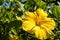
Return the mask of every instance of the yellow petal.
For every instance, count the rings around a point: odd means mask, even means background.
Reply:
[[[45,31],[49,34],[51,34],[51,30],[46,27],[45,25],[41,25],[41,27],[39,27],[45,29]]]
[[[33,12],[26,12],[24,13],[25,19],[31,18],[29,19],[35,19],[36,16],[35,16]]]
[[[39,9],[38,8],[36,12],[37,14],[38,15],[41,17],[47,17],[48,16],[47,12],[46,12],[40,8]]]
[[[28,32],[30,32],[35,25],[35,22],[33,21],[24,21],[22,25],[23,29],[24,30]]]
[[[21,17],[17,17],[17,20],[21,20],[22,22],[22,18]]]
[[[47,27],[48,29],[53,30],[54,30],[55,26],[55,24],[54,20],[50,18],[46,18],[45,21],[45,23],[41,24]]]
[[[36,28],[35,34],[37,38],[42,39],[46,39],[47,38],[46,31],[44,29],[37,27]]]

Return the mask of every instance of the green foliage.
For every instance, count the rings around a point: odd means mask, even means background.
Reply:
[[[38,6],[38,8],[40,8],[46,9],[47,6],[46,3],[40,0],[34,0],[36,4],[34,4]]]
[[[0,5],[4,3],[6,1],[4,0],[0,0]]]
[[[55,17],[56,18],[58,19],[56,20],[60,20],[60,7],[58,6],[51,6],[51,10],[53,14]]]

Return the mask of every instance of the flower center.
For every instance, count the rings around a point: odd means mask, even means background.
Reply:
[[[43,23],[42,19],[38,17],[36,19],[36,25],[39,26]]]

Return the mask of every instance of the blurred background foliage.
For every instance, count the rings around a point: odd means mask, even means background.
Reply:
[[[41,8],[48,12],[49,13],[49,17],[51,17],[55,20],[56,24],[56,26],[55,30],[51,30],[53,31],[54,40],[60,40],[60,1],[58,0],[0,0],[0,40],[12,40],[16,40],[17,37],[19,38],[17,40],[40,40],[35,37],[35,36],[28,33],[22,30],[22,26],[20,25],[22,25],[22,21],[17,20],[17,17],[21,17],[23,14],[23,12],[27,11],[31,11],[32,12],[36,10],[37,8]],[[14,35],[15,35],[14,38],[15,39],[10,38]],[[50,40],[50,37],[46,39],[46,40]],[[16,37],[15,38],[15,36],[16,36]]]

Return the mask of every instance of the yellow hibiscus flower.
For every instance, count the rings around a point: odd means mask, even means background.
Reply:
[[[26,12],[24,13],[23,24],[22,23],[23,30],[24,30],[32,34],[35,34],[36,37],[40,39],[46,39],[47,38],[50,33],[51,35],[51,30],[54,30],[55,26],[55,23],[53,19],[46,16],[48,16],[48,13],[43,10],[40,8],[38,9],[34,12]]]

